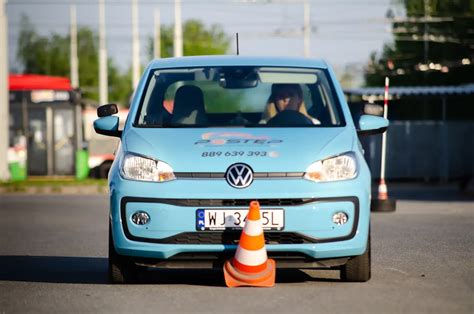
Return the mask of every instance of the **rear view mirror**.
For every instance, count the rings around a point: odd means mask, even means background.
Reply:
[[[118,108],[116,104],[108,104],[100,106],[97,109],[97,116],[101,118],[102,117],[110,116],[118,113]]]
[[[220,73],[219,78],[219,85],[224,88],[233,89],[237,89],[252,88],[257,86],[258,82],[258,75],[253,67],[249,68],[241,67],[236,68],[226,69]]]
[[[384,112],[384,108],[381,106],[380,105],[367,103],[366,105],[365,103],[363,110],[364,114],[368,115],[379,116],[383,116]]]

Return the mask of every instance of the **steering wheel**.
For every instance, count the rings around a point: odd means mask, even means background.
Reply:
[[[275,116],[268,121],[267,124],[269,126],[277,126],[275,127],[282,126],[303,126],[314,125],[310,118],[298,111],[292,110],[285,110],[280,112]]]

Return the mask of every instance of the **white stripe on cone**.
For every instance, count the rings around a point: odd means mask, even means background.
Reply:
[[[383,180],[379,185],[378,192],[378,199],[384,200],[388,199],[388,195],[387,186]]]
[[[267,260],[267,255],[266,248],[264,247],[258,250],[247,250],[239,246],[237,249],[236,253],[234,258],[239,262],[242,264],[250,266],[257,266],[262,264],[266,262]]]
[[[263,229],[261,224],[261,220],[251,220],[247,219],[244,226],[244,231],[247,235],[252,236],[257,236],[263,233]]]

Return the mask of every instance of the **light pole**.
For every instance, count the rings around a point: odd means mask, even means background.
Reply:
[[[77,26],[76,9],[76,5],[71,5],[70,10],[70,74],[71,84],[73,88],[79,88],[78,62],[77,41]]]
[[[158,7],[154,12],[154,44],[153,48],[154,52],[154,58],[161,58],[161,28],[160,15],[160,11]]]
[[[174,5],[175,3],[174,19],[175,17],[174,34],[174,57],[182,57],[183,55],[183,41],[181,14],[181,0],[175,0]]]
[[[304,44],[304,56],[308,58],[309,56],[310,58],[310,34],[311,30],[310,21],[310,7],[309,0],[305,0],[304,3],[304,24],[303,28]]]
[[[7,154],[9,145],[8,141],[9,137],[9,102],[8,71],[8,34],[7,29],[8,25],[5,7],[6,7],[6,0],[0,0],[0,181],[7,181],[10,177],[7,161]]]
[[[105,24],[105,5],[104,0],[99,0],[99,101],[101,105],[108,104],[108,80],[107,73],[108,75],[107,62],[106,37]]]
[[[138,83],[140,76],[140,45],[139,40],[138,17],[138,0],[132,0],[132,88],[135,89]]]

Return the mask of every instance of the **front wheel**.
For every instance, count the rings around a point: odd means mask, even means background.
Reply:
[[[119,255],[115,250],[113,241],[112,232],[109,224],[109,239],[108,272],[109,282],[115,284],[125,284],[134,283],[138,282],[139,266],[135,265],[128,257]]]
[[[346,264],[342,266],[341,271],[340,269],[341,280],[348,282],[364,282],[368,281],[371,277],[371,251],[370,230],[369,235],[368,242],[366,250],[362,255],[351,258]]]

